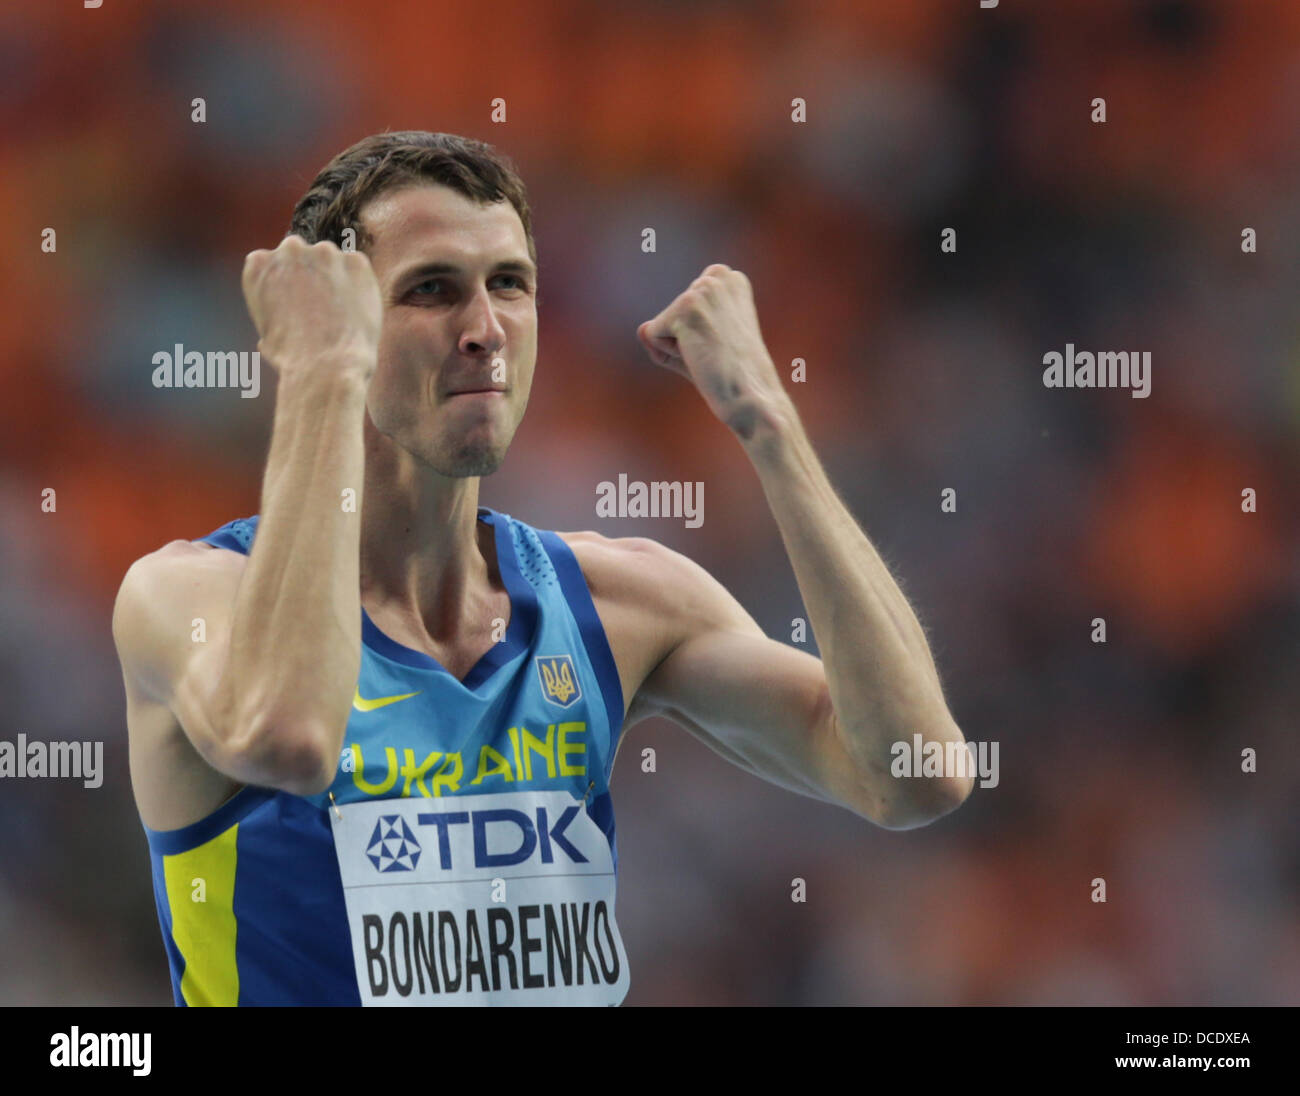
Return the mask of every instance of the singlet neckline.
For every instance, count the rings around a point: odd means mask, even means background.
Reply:
[[[408,667],[442,673],[469,690],[474,690],[492,677],[498,669],[530,646],[538,619],[538,602],[535,590],[522,575],[507,517],[487,507],[478,507],[478,520],[490,525],[494,531],[498,567],[510,601],[510,615],[504,640],[493,644],[462,679],[457,678],[433,656],[400,643],[379,629],[362,606],[362,644],[377,654]]]

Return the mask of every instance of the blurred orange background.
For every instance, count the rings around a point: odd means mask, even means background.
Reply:
[[[540,527],[652,536],[700,561],[781,641],[804,611],[772,518],[744,453],[682,379],[650,365],[634,334],[712,261],[749,273],[766,342],[783,375],[802,357],[808,379],[789,386],[836,486],[897,575],[929,634],[952,712],[969,740],[1000,742],[1001,780],[931,827],[896,834],[755,780],[660,721],[635,727],[613,781],[620,850],[620,920],[633,971],[628,1004],[1300,1004],[1300,749],[1300,576],[1296,473],[1300,400],[1295,293],[1300,260],[1300,8],[1285,2],[1082,0],[981,10],[976,0],[774,2],[507,0],[488,6],[215,0],[199,8],[106,0],[100,9],[37,4],[0,11],[0,197],[9,245],[0,251],[0,674],[8,701],[2,736],[105,741],[105,785],[7,780],[0,787],[1,1004],[171,1002],[144,841],[130,794],[122,688],[108,624],[117,583],[137,556],[256,511],[274,397],[268,369],[262,395],[152,388],[152,353],[174,345],[251,350],[257,341],[239,289],[244,254],[279,242],[296,199],[331,155],[386,128],[443,130],[489,141],[514,159],[530,189],[541,268],[540,352],[531,408],[503,470],[482,483],[482,502]],[[1066,346],[1151,351],[1152,391],[1045,389],[1041,357]],[[705,523],[596,517],[596,484],[618,477],[705,482]],[[957,253],[940,253],[942,229],[956,229]],[[642,228],[656,229],[657,252],[641,252]],[[638,764],[645,745],[658,752],[655,774]],[[206,99],[207,122],[190,121],[193,98]],[[1258,772],[1242,773],[1244,748],[1258,751]],[[793,878],[807,880],[807,902],[791,902]]]

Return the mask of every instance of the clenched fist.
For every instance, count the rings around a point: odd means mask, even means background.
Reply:
[[[378,283],[368,257],[362,252],[345,252],[327,240],[310,245],[298,235],[289,235],[273,250],[256,249],[246,256],[241,283],[249,311],[260,337],[258,349],[281,374],[327,368],[358,371],[367,380],[376,366],[382,317],[382,299]]]
[[[691,285],[654,318],[640,325],[636,332],[653,362],[687,376],[694,384],[715,414],[743,440],[749,440],[756,429],[789,402],[760,333],[750,280],[743,273],[718,263],[708,266]]]

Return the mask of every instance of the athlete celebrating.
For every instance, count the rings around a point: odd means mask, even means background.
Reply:
[[[899,781],[889,774],[893,743],[962,746],[921,628],[878,555],[831,488],[763,343],[747,277],[714,264],[637,333],[652,361],[685,375],[750,456],[786,545],[823,659],[769,639],[730,594],[695,563],[651,540],[544,531],[479,505],[479,478],[499,468],[527,405],[537,350],[537,259],[525,189],[508,161],[483,142],[408,131],[370,137],[337,156],[312,183],[279,247],[248,254],[242,284],[263,357],[279,372],[279,386],[259,516],[234,521],[197,541],[174,541],[135,562],[123,580],[112,621],[126,688],[132,782],[152,856],[155,894],[177,1004],[299,1004],[620,1003],[628,989],[628,964],[613,913],[618,851],[608,782],[622,730],[652,715],[667,715],[749,772],[896,830],[923,825],[960,805],[972,787],[965,774]]]

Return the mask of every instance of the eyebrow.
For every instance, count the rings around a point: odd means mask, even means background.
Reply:
[[[405,282],[417,277],[422,279],[436,275],[463,275],[464,269],[456,264],[440,261],[419,264],[402,273],[396,281]],[[536,280],[537,270],[532,262],[521,259],[509,259],[496,262],[488,273],[493,274],[504,272],[525,274]]]

